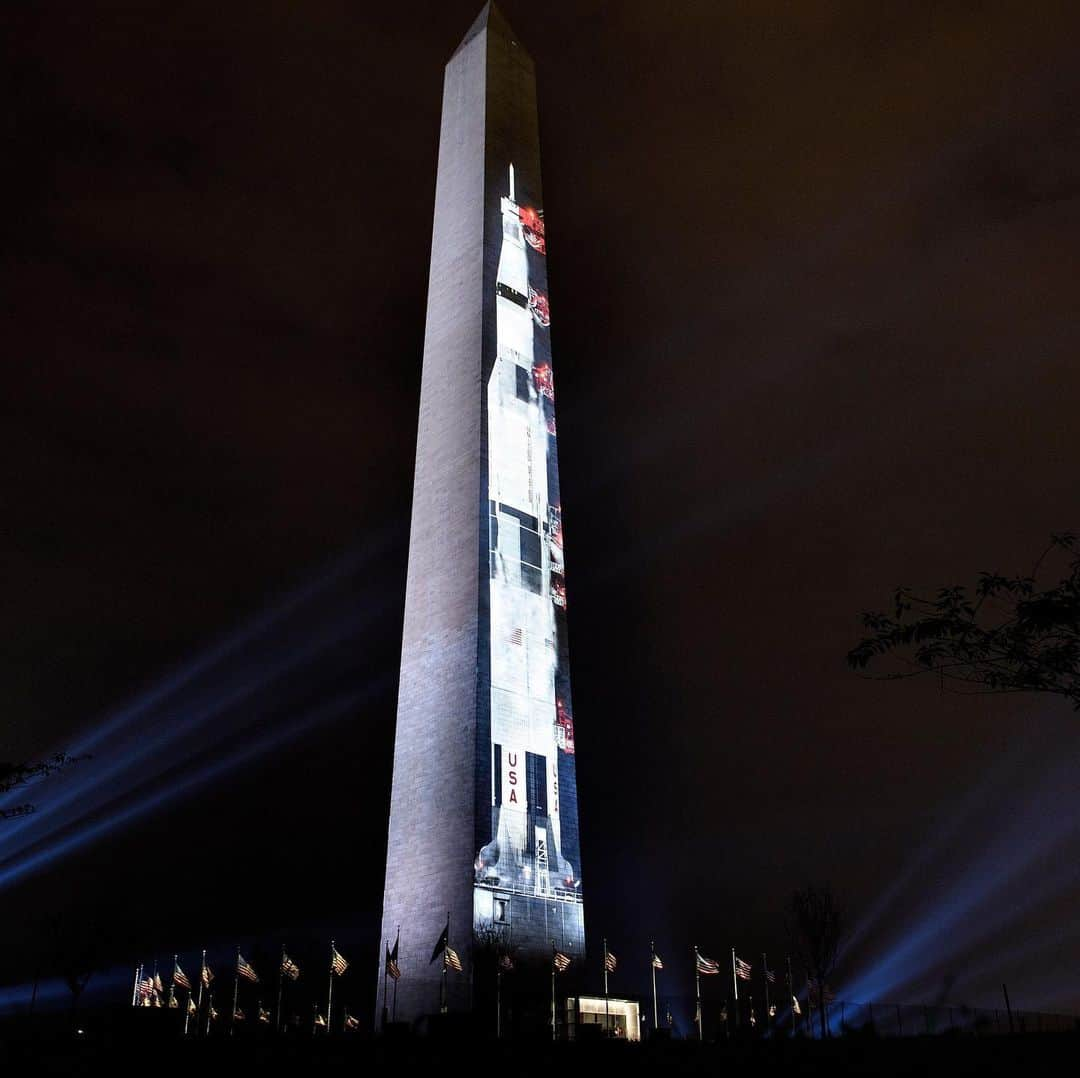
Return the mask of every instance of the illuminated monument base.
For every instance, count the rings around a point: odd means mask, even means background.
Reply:
[[[480,1010],[500,957],[514,963],[504,991],[513,991],[527,969],[550,971],[553,947],[572,958],[571,972],[561,975],[568,990],[585,953],[574,730],[566,623],[567,590],[558,466],[544,220],[533,63],[497,9],[488,4],[469,30],[445,71],[413,500],[382,926],[381,948],[399,938],[396,1018],[414,1022],[444,1007],[449,1013]],[[443,976],[442,959],[429,960],[449,920],[449,942],[463,966]],[[380,981],[379,1020],[385,1003]]]

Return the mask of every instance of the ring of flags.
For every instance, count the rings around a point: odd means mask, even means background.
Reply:
[[[157,971],[156,960],[153,975],[145,975],[142,964],[136,968],[133,1006],[182,1008],[189,1017],[204,1012],[208,1022],[219,1017],[211,996],[203,1010],[202,989],[210,986],[215,977],[204,952],[198,975],[199,1003],[192,998],[192,982],[175,957],[167,1001],[165,983]],[[432,950],[429,966],[442,956],[443,974],[447,971],[464,972],[460,954],[449,943],[449,919]],[[815,978],[807,977],[807,1001],[812,1008],[833,1002],[835,995],[830,986],[820,984]],[[386,946],[384,954],[384,974],[396,982],[403,975],[399,959],[400,929],[392,947]],[[694,947],[695,974],[708,976],[720,974],[720,962],[704,955]],[[261,983],[254,967],[237,949],[235,975],[251,983]],[[552,974],[565,973],[573,963],[572,956],[557,947],[552,941]],[[754,965],[740,958],[732,949],[732,973],[737,980],[752,981]],[[301,971],[299,966],[282,948],[279,972],[281,979],[298,980]],[[351,965],[331,942],[330,974],[332,979],[343,975]],[[791,982],[790,960],[784,982],[788,984],[791,1016],[802,1016],[804,1010]],[[604,940],[603,966],[606,975],[618,969],[618,959]],[[763,955],[761,971],[766,986],[778,983],[776,974]],[[272,1014],[259,1002],[251,1014],[261,1023],[270,1024]],[[341,1020],[341,1030],[359,1029],[360,1022],[346,1010]],[[664,970],[664,963],[654,946],[650,946],[650,966],[653,971]],[[514,963],[509,954],[501,954],[496,967],[502,972],[514,970]],[[763,1015],[770,1019],[776,1018],[777,1006],[770,1001],[767,990]],[[328,1020],[316,1008],[314,1026],[329,1030]],[[176,999],[175,988],[186,989],[189,994],[185,1005]],[[245,1021],[245,1011],[237,1006],[232,1013],[233,1021]],[[751,1026],[757,1023],[752,1011],[746,1016]],[[723,1021],[727,1007],[720,1015]]]

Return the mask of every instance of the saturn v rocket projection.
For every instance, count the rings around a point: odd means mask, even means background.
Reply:
[[[445,68],[434,216],[380,948],[398,942],[397,1019],[411,1021],[441,1007],[444,983],[449,1011],[470,1007],[473,939],[498,940],[522,961],[550,959],[552,945],[579,959],[584,949],[582,882],[566,621],[567,591],[557,450],[547,273],[547,231],[542,199],[534,63],[497,8],[486,4]],[[464,969],[446,976],[431,952],[444,930]]]
[[[502,236],[495,288],[496,356],[487,384],[489,536],[490,714],[492,765],[492,835],[476,858],[475,920],[497,924],[513,911],[514,899],[554,899],[559,938],[565,935],[564,919],[580,917],[580,878],[577,864],[576,805],[568,815],[572,840],[564,844],[560,792],[572,797],[574,740],[564,642],[566,593],[556,449],[553,379],[548,342],[550,319],[543,262],[546,245],[542,210],[516,202],[513,164],[508,169],[508,194],[501,198]]]

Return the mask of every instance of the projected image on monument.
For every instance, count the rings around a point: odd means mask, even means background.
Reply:
[[[495,289],[496,355],[487,385],[489,538],[491,835],[476,857],[474,920],[477,928],[504,925],[519,939],[551,937],[562,947],[579,948],[583,935],[572,712],[569,686],[564,565],[545,260],[546,248],[543,211],[516,202],[514,165],[507,167],[507,193],[500,198],[502,235]]]

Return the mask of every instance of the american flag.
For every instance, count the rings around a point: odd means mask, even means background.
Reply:
[[[695,950],[696,964],[696,973],[710,975],[719,974],[720,970],[719,963],[704,956]]]
[[[237,958],[237,966],[236,971],[238,975],[253,983],[257,983],[259,979],[252,966],[244,958],[238,951]]]
[[[571,964],[571,960],[569,956],[556,949],[553,953],[553,965],[555,970],[560,973],[565,971]]]
[[[159,974],[155,971],[153,978],[154,990],[158,993],[164,993],[164,988],[163,983]]]
[[[358,1029],[360,1024],[358,1019],[346,1013],[345,1022],[345,1028],[348,1030],[354,1030]]]
[[[154,992],[154,983],[152,978],[148,977],[139,981],[138,986],[138,994],[140,999],[144,1001],[144,1005],[150,1005],[149,1001]]]
[[[332,944],[331,966],[330,967],[332,973],[341,976],[347,970],[349,963],[345,960],[341,954],[337,952],[336,947]]]
[[[433,949],[431,957],[429,961],[429,965],[434,962],[447,945],[448,943],[449,918],[447,924],[444,928],[436,944]]]
[[[385,963],[386,974],[396,981],[400,978],[401,974],[400,968],[398,964],[398,941],[396,938],[394,948],[391,950],[387,948]]]
[[[605,972],[615,972],[617,965],[617,959],[613,954],[605,950],[604,963]]]
[[[775,984],[776,979],[775,976],[775,972],[770,970],[766,968],[764,972],[765,978],[768,984]]]
[[[656,969],[660,970],[664,969],[662,961],[659,955],[654,952],[652,954],[652,967]]]
[[[281,965],[281,973],[289,977],[293,981],[297,980],[300,975],[300,968],[293,960],[283,953]]]
[[[209,986],[214,976],[209,966],[204,963],[201,969],[201,979],[204,986]]]
[[[735,956],[734,958],[735,976],[740,979],[749,981],[751,978],[752,965]]]
[[[462,972],[462,965],[459,957],[456,951],[447,944],[444,954],[444,968],[451,968],[458,972]]]
[[[191,986],[188,977],[175,961],[174,966],[173,983],[178,986],[190,990]]]

